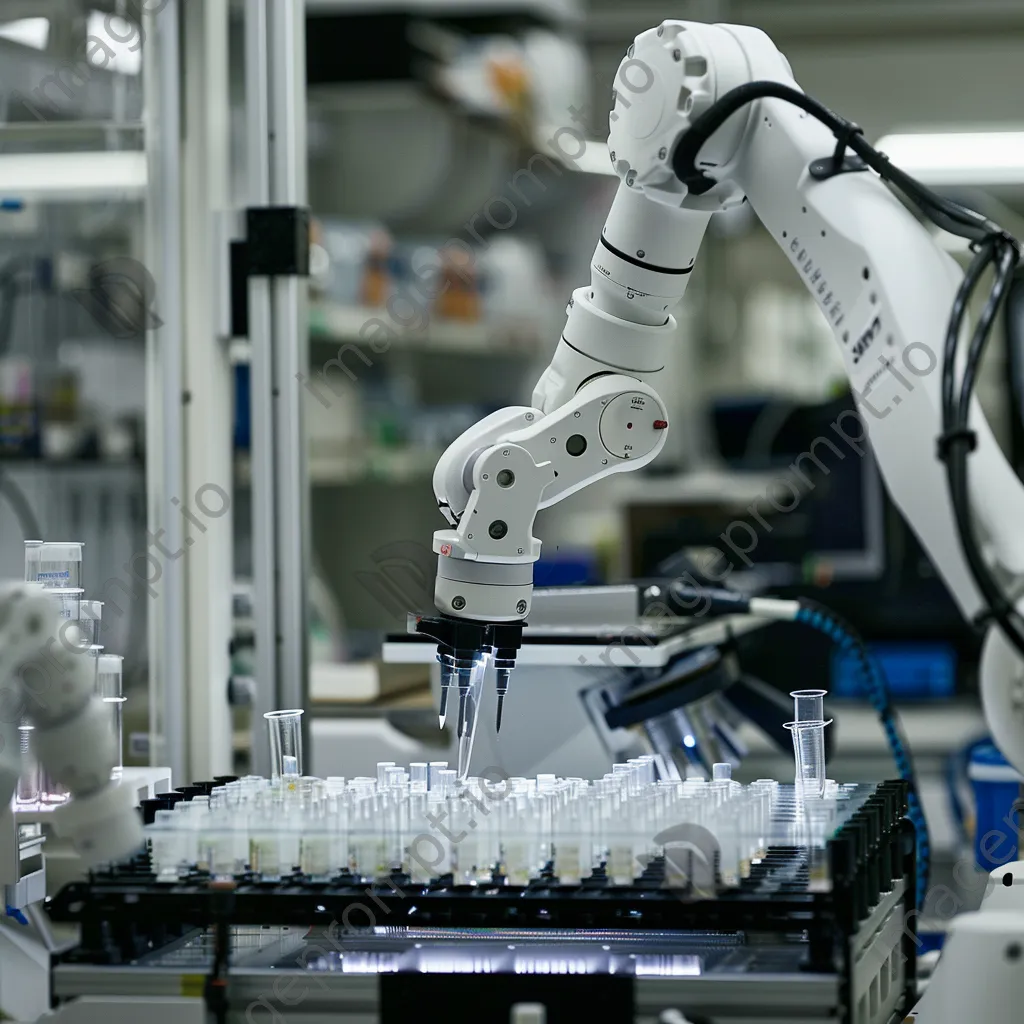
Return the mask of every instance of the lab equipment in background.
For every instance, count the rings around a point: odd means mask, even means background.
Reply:
[[[115,780],[120,779],[123,769],[123,705],[126,699],[123,694],[122,677],[122,657],[114,654],[99,654],[97,658],[97,677],[96,692],[104,703],[110,718],[110,727],[115,739],[117,758],[112,770],[111,777]]]
[[[123,707],[125,700],[122,683],[123,659],[120,655],[104,653],[104,647],[99,643],[103,601],[84,599],[85,590],[80,585],[83,575],[83,542],[53,542],[31,539],[24,542],[26,583],[56,605],[58,620],[58,634],[63,648],[89,660],[87,671],[91,678],[93,691],[106,712],[115,757],[110,779],[117,781],[123,773]],[[69,791],[65,785],[50,776],[42,767],[30,768],[35,762],[31,744],[34,728],[26,721],[21,732],[22,757],[27,773],[23,793],[36,792],[36,802],[44,806],[60,805],[68,799]]]
[[[352,4],[310,4],[307,17],[310,199],[314,210],[339,216],[370,215],[402,229],[451,235],[505,189],[526,155],[541,153],[574,168],[551,143],[552,126],[563,126],[567,111],[587,107],[587,56],[571,25],[581,9],[577,0],[546,0],[542,3],[500,2],[486,4],[434,4],[428,13],[420,3],[392,4],[386,15]],[[557,196],[563,170],[559,167],[552,190]]]
[[[43,584],[47,588],[78,589],[82,587],[82,570],[83,544],[79,542],[45,542],[33,540],[25,540],[26,582]],[[75,620],[79,617],[76,608]]]
[[[292,710],[279,710],[265,713],[264,717],[268,724],[268,728],[273,778],[296,778],[302,775],[303,769],[301,720],[304,712],[301,708]]]
[[[33,367],[31,362],[23,357],[0,355],[0,455],[7,457],[30,457],[38,455],[38,413],[33,381]]]
[[[846,397],[813,405],[734,399],[720,402],[714,410],[714,431],[719,452],[730,468],[713,487],[685,496],[686,477],[677,488],[684,494],[632,498],[626,509],[630,572],[633,576],[698,574],[692,566],[694,552],[717,576],[727,572],[735,586],[791,598],[814,597],[857,624],[871,651],[885,666],[894,697],[927,701],[972,691],[978,657],[975,632],[967,627],[930,557],[884,490],[870,449],[849,450],[830,425],[840,420],[856,432],[863,430],[851,401]],[[836,649],[825,637],[810,637],[798,647],[778,641],[784,627],[771,627],[748,654],[750,671],[775,685],[788,688],[788,681],[802,674],[825,681],[834,697],[864,698],[850,652]],[[797,506],[778,515],[766,498],[791,486],[803,488]],[[730,537],[757,538],[745,560],[736,557],[721,535],[731,529]]]
[[[1024,828],[1024,777],[1012,767],[993,743],[983,743],[975,746],[971,753],[967,773],[972,785],[975,802],[974,850],[976,863],[981,870],[989,871],[1018,859],[1021,832]]]

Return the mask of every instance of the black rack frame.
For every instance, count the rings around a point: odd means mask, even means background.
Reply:
[[[808,891],[806,871],[792,870],[807,862],[803,849],[774,847],[738,888],[722,890],[716,898],[693,898],[683,890],[661,888],[656,861],[633,886],[614,886],[598,875],[578,885],[561,885],[556,878],[541,878],[526,886],[455,886],[449,877],[424,886],[397,874],[369,885],[344,875],[323,884],[295,875],[277,882],[261,882],[248,875],[226,882],[198,874],[174,884],[156,882],[147,855],[64,887],[47,906],[52,919],[81,925],[81,944],[61,957],[64,962],[111,965],[129,962],[197,928],[211,928],[225,936],[230,926],[267,924],[341,928],[349,936],[378,923],[421,928],[472,929],[489,928],[704,932],[798,935],[807,943],[806,971],[839,974],[843,984],[843,1002],[851,1012],[849,989],[853,969],[851,939],[898,879],[904,883],[904,921],[902,952],[906,963],[904,1010],[916,999],[915,866],[913,826],[906,818],[908,786],[904,781],[883,782],[827,843],[832,889],[825,892]],[[773,880],[783,869],[791,881],[781,884]]]

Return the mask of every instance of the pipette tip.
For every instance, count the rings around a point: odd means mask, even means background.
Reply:
[[[449,689],[448,685],[442,685],[439,712],[439,728],[443,730],[446,719],[448,699]]]
[[[496,733],[500,733],[502,720],[504,696],[499,694],[497,698],[496,725]]]

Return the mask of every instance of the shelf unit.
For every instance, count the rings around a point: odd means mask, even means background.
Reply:
[[[369,345],[372,340],[379,344],[387,337],[389,346],[404,351],[444,352],[504,356],[515,354],[531,357],[537,353],[541,339],[533,327],[520,329],[497,327],[485,323],[431,318],[421,327],[403,327],[383,308],[351,306],[325,301],[313,302],[310,307],[310,341],[317,346],[351,343]],[[366,328],[377,321],[386,327]]]

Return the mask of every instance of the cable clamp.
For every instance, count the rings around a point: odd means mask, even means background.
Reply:
[[[837,142],[832,158],[833,174],[842,172],[846,151],[850,145],[851,139],[856,135],[863,135],[863,129],[854,122],[846,122],[844,127],[835,133]]]
[[[977,435],[975,431],[969,428],[960,428],[945,432],[937,438],[936,450],[939,461],[947,462],[952,452],[953,446],[959,444],[966,444],[968,453],[977,449]]]

